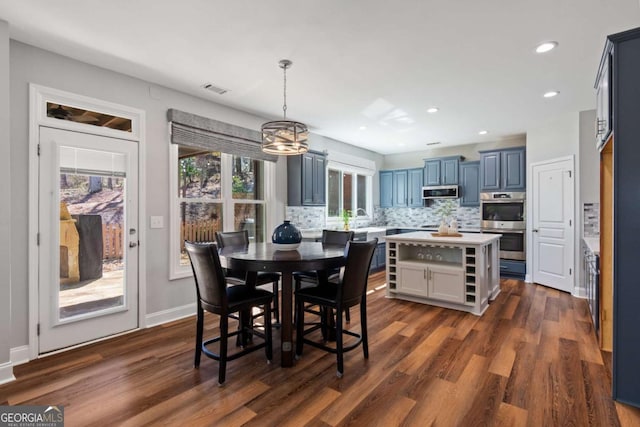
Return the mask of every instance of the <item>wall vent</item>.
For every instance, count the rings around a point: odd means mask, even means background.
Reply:
[[[436,142],[434,142],[426,143],[427,147],[428,146],[438,145],[442,143],[439,141]]]
[[[207,83],[203,85],[203,89],[204,88],[217,94],[222,95],[228,92],[228,90],[220,87],[218,87],[210,83]]]

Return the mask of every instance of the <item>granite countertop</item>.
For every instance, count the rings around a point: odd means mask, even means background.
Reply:
[[[600,245],[600,241],[599,237],[583,237],[582,239],[586,245],[594,254],[599,255]]]

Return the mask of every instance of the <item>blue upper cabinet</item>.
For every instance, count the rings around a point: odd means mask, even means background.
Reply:
[[[310,151],[307,153],[295,156],[288,156],[287,161],[287,173],[288,205],[293,206],[325,206],[325,186],[326,164],[326,157],[323,153]]]
[[[422,207],[423,205],[422,193],[423,179],[423,168],[408,169],[408,193],[409,197],[408,204],[409,207]]]
[[[406,207],[408,204],[408,170],[398,170],[393,172],[393,207]]]
[[[501,150],[487,151],[480,151],[480,191],[525,191],[526,187],[526,155],[525,146]]]
[[[393,207],[393,171],[379,171],[380,185],[380,207]]]
[[[460,191],[461,195],[460,202],[460,206],[472,207],[473,206],[479,206],[480,202],[479,196],[480,188],[480,161],[472,161],[470,162],[462,162],[459,164],[460,174]]]
[[[459,163],[463,158],[460,156],[452,156],[448,157],[443,157],[439,158],[425,159],[424,176],[424,186],[457,185],[459,182]]]
[[[441,162],[438,158],[433,160],[425,160],[424,175],[424,186],[434,186],[441,185]]]

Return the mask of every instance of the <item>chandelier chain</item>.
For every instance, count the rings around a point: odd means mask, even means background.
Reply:
[[[283,77],[284,83],[284,89],[283,96],[284,102],[283,107],[284,119],[286,120],[287,103],[286,90],[286,82],[287,84],[286,76],[286,72],[288,67],[286,65],[283,67],[284,75],[284,79]]]

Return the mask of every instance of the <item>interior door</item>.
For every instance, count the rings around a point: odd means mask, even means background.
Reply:
[[[70,131],[40,127],[39,150],[39,346],[40,354],[133,329],[138,326],[138,145],[134,142]]]
[[[573,159],[560,159],[533,165],[532,172],[533,183],[532,188],[533,198],[532,202],[533,218],[533,282],[549,286],[567,292],[572,292],[574,284],[574,204]]]

